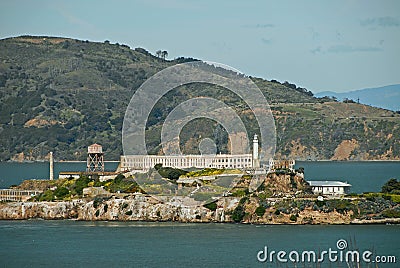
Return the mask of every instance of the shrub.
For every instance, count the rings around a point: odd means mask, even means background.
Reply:
[[[257,188],[257,192],[260,192],[265,190],[265,183],[264,182]]]
[[[394,195],[391,195],[391,201],[396,203],[400,203],[400,195],[398,194]]]
[[[290,220],[294,222],[298,221],[297,220],[297,216],[293,214],[290,216]]]
[[[125,211],[125,215],[129,215],[128,216],[132,215],[133,212],[130,210],[126,212]]]
[[[244,196],[246,197],[242,197],[239,202],[240,205],[242,205],[247,202],[248,198],[249,197]]]
[[[234,210],[231,216],[233,221],[237,222],[241,222],[243,219],[245,215],[245,213],[244,208],[242,204],[239,204]]]
[[[353,205],[350,201],[346,200],[333,199],[335,200],[331,200],[327,201],[326,205],[328,206],[329,211],[333,211],[335,208],[338,213],[343,213],[346,211],[352,210],[353,206]]]
[[[215,202],[210,203],[206,204],[203,206],[213,211],[215,211],[217,208],[217,203]]]
[[[266,207],[260,206],[256,208],[255,213],[260,217],[262,217],[265,213],[266,209],[264,208]]]
[[[314,203],[319,207],[323,207],[326,203],[326,201],[320,201],[318,200]]]
[[[53,191],[49,190],[46,190],[46,191],[42,193],[39,197],[39,201],[54,201],[54,196]]]
[[[120,183],[125,178],[124,175],[120,174],[119,174],[115,177],[114,181],[116,184]]]
[[[192,196],[194,200],[199,201],[204,201],[208,202],[212,201],[212,193],[210,192],[197,192],[192,195]]]
[[[382,190],[380,190],[384,193],[394,193],[400,191],[400,182],[397,181],[397,179],[392,178],[382,186]]]
[[[83,191],[84,190],[82,189],[87,187],[89,182],[91,181],[89,177],[85,176],[82,176],[76,180],[75,183],[74,188],[73,186],[72,192],[77,195],[79,195],[81,196]]]
[[[169,167],[160,167],[157,171],[163,178],[167,178],[171,180],[178,180],[181,175],[183,175],[187,174],[187,172],[183,170]]]
[[[262,200],[266,200],[268,198],[273,197],[273,193],[269,190],[267,190],[263,193],[258,194],[258,197]]]
[[[382,216],[386,218],[400,218],[400,211],[398,211],[394,209],[387,209],[382,212]]]
[[[59,187],[54,191],[53,195],[54,193],[55,198],[59,199],[63,199],[65,197],[69,194],[69,190],[67,188],[63,187]]]
[[[241,189],[238,190],[232,193],[232,196],[237,197],[243,197],[249,193],[248,190],[248,189],[243,190]]]
[[[274,213],[276,215],[280,215],[280,210],[278,209],[276,209]]]

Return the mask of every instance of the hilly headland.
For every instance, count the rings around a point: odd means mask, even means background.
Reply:
[[[143,48],[131,48],[127,45],[108,42],[92,42],[67,38],[40,36],[22,36],[0,40],[0,157],[0,161],[30,161],[47,159],[49,151],[54,151],[56,160],[85,160],[87,144],[102,143],[107,160],[118,160],[122,153],[121,134],[124,114],[130,99],[141,84],[154,74],[167,67],[196,59],[182,57],[169,60],[166,51],[150,52]],[[262,78],[250,77],[260,89],[270,104],[275,121],[277,134],[277,158],[291,158],[301,160],[400,160],[400,114],[394,111],[377,108],[357,103],[351,100],[341,101],[328,97],[317,98],[308,90],[288,82],[268,81]],[[151,154],[161,153],[160,138],[162,123],[169,113],[181,102],[197,96],[204,96],[222,100],[236,111],[244,123],[249,133],[257,133],[257,128],[251,111],[240,98],[219,87],[201,84],[188,84],[177,88],[163,97],[152,110],[146,130],[146,141]],[[216,122],[205,119],[191,121],[182,133],[181,146],[184,153],[199,153],[199,140],[209,137],[217,142],[218,151],[224,153],[229,150],[227,133]]]

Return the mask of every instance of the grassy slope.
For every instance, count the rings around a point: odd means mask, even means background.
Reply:
[[[116,44],[87,42],[63,38],[21,37],[0,40],[0,100],[2,104],[0,110],[0,160],[7,160],[22,152],[25,158],[41,159],[50,151],[54,151],[58,159],[85,159],[86,146],[95,142],[103,144],[107,159],[117,159],[122,152],[121,145],[121,130],[124,113],[131,97],[139,86],[149,77],[166,67],[191,59],[179,59],[171,61],[162,60],[139,48],[133,50],[126,46]],[[335,150],[342,141],[355,139],[353,151],[348,156],[352,159],[363,159],[400,158],[399,129],[399,115],[392,112],[363,105],[342,103],[324,103],[301,90],[257,78],[252,78],[262,91],[271,105],[276,119],[278,143],[278,155],[306,159],[329,159],[335,154]],[[242,101],[223,89],[210,86],[187,85],[179,88],[167,95],[154,108],[149,120],[147,140],[150,148],[156,154],[160,149],[158,144],[162,121],[175,106],[181,102],[196,96],[208,96],[223,100],[235,109],[245,123],[250,133],[258,132],[254,120]],[[188,124],[181,139],[183,150],[190,153],[198,152],[197,145],[200,139],[206,137],[217,138],[219,151],[226,151],[227,134],[218,128],[214,122],[198,120]]]

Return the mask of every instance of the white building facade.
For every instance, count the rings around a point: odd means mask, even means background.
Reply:
[[[157,164],[161,164],[165,167],[181,168],[218,168],[235,169],[252,168],[252,154],[242,154],[238,155],[222,154],[218,154],[216,155],[185,155],[169,156],[147,155],[131,155],[121,156],[121,170],[147,170],[154,167]]]
[[[349,192],[351,186],[350,184],[338,181],[308,181],[311,187],[314,194],[329,196],[340,196],[344,195]]]
[[[295,160],[276,160],[271,158],[269,161],[268,172],[271,173],[281,169],[286,169],[292,172],[295,172],[294,165],[295,167]]]
[[[120,165],[120,171],[127,171],[138,170],[146,171],[158,164],[160,164],[164,167],[170,167],[183,169],[188,168],[207,168],[230,169],[237,169],[260,168],[259,150],[259,143],[257,135],[255,133],[253,141],[253,150],[251,154],[226,154],[204,155],[170,155],[166,156],[154,155],[127,155],[121,156]]]

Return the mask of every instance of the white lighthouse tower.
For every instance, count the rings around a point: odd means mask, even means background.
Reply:
[[[253,159],[252,167],[255,168],[260,168],[259,151],[259,143],[257,134],[255,134],[253,140],[253,149],[252,156],[253,154],[252,161]]]

